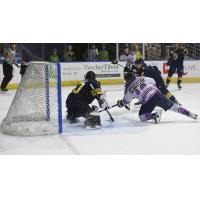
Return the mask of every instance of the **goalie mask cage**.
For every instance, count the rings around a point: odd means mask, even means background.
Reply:
[[[3,133],[15,135],[29,135],[27,136],[41,135],[58,133],[62,133],[62,117],[61,84],[61,74],[60,63],[34,62],[30,62],[16,92],[15,96],[8,111],[6,118],[2,121],[1,128]]]

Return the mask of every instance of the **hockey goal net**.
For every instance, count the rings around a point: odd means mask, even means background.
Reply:
[[[27,135],[32,136],[37,135],[52,134],[62,132],[62,119],[61,96],[61,85],[60,68],[60,64],[51,63],[43,62],[31,62],[28,66],[25,73],[22,78],[13,100],[9,109],[6,118],[2,121],[1,128],[3,133],[15,135]]]

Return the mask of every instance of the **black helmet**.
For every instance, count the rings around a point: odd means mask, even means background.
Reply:
[[[135,64],[143,64],[144,62],[145,61],[141,58],[135,60]]]
[[[126,67],[128,66],[124,67],[124,69],[123,73],[131,72],[133,74],[138,74],[137,69],[135,66],[135,65],[130,66],[132,67]]]
[[[92,71],[88,71],[85,75],[85,79],[90,80],[94,80],[96,78],[96,74]]]
[[[134,80],[135,78],[135,74],[131,71],[126,71],[122,74],[124,75],[124,79],[127,83],[129,80]]]

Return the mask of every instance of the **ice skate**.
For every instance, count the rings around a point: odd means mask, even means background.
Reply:
[[[153,119],[155,123],[159,123],[161,119],[162,111],[163,110],[158,110],[158,111],[152,114]]]
[[[179,90],[183,89],[182,88],[182,87],[180,83],[177,84]]]
[[[198,116],[198,115],[190,112],[189,115],[189,117],[195,120],[197,120]]]

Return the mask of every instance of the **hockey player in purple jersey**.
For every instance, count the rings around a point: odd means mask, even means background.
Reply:
[[[137,98],[142,104],[142,105],[139,112],[139,117],[141,121],[146,121],[154,119],[155,123],[159,123],[161,118],[162,110],[152,113],[152,112],[156,106],[163,108],[165,111],[170,110],[187,116],[193,119],[197,119],[198,115],[195,114],[191,112],[183,107],[176,104],[175,104],[165,97],[157,87],[155,81],[151,78],[150,78],[143,76],[139,76],[135,74],[132,72],[126,72],[128,73],[124,73],[124,78],[126,82],[125,87],[124,97],[123,100],[118,100],[117,103],[119,107],[122,107],[131,102],[133,98]]]

